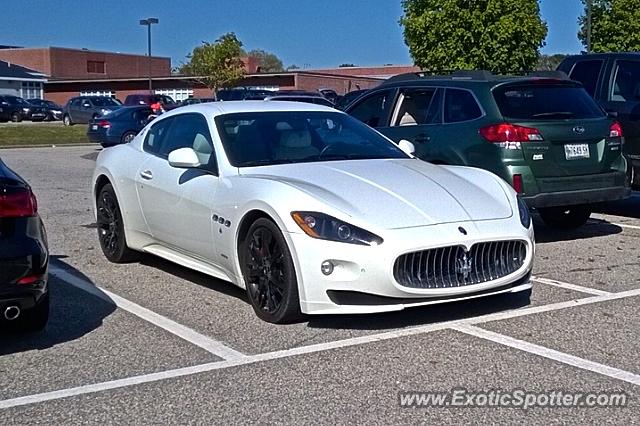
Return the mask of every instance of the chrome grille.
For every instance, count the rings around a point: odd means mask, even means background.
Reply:
[[[527,251],[525,242],[520,240],[509,240],[478,243],[474,245],[468,250],[462,246],[449,246],[404,254],[396,259],[394,266],[394,277],[399,284],[406,287],[431,289],[432,288],[449,288],[477,284],[495,280],[508,275],[518,270],[524,263]]]

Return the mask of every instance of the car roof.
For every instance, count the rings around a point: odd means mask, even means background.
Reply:
[[[601,59],[612,59],[610,58],[619,59],[631,59],[640,60],[640,52],[612,52],[610,53],[593,53],[587,54],[573,55],[567,56],[565,60],[578,60]]]
[[[224,101],[196,104],[181,107],[163,114],[162,117],[189,112],[198,112],[207,115],[215,116],[232,113],[257,112],[294,112],[299,111],[303,112],[310,111],[341,113],[333,108],[317,104],[306,103],[290,101],[282,101],[272,102],[268,100],[241,100],[237,101]]]

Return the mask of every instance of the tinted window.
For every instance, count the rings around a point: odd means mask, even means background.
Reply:
[[[81,99],[79,98],[75,98],[71,100],[70,105],[76,107],[80,105],[81,101]]]
[[[547,85],[538,83],[539,84],[525,84],[502,86],[494,90],[494,97],[503,116],[507,118],[534,120],[563,119],[583,119],[604,117],[604,113],[580,85],[558,84]]]
[[[636,61],[617,61],[617,69],[615,75],[615,80],[612,92],[611,101],[640,101],[640,62]]]
[[[94,97],[90,98],[91,102],[94,106],[116,106],[120,105],[117,101],[109,97],[103,96],[105,97]]]
[[[208,126],[205,118],[201,114],[189,113],[178,115],[173,117],[171,126],[167,135],[162,142],[159,156],[167,157],[173,150],[186,147],[194,149],[202,165],[215,165],[215,160],[213,157],[213,151],[211,138]]]
[[[350,109],[349,113],[354,117],[372,127],[385,126],[386,112],[390,101],[391,91],[381,91],[383,92],[378,92],[366,98]]]
[[[470,91],[458,89],[451,89],[447,88],[445,93],[444,116],[445,122],[450,123],[468,121],[482,117],[482,112],[473,95]]]
[[[277,164],[343,160],[350,159],[408,158],[399,148],[366,125],[349,116],[335,112],[301,111],[299,112],[258,112],[229,114],[216,117],[216,123],[223,145],[231,164],[238,167],[246,167]]]
[[[423,125],[426,124],[433,124],[432,120],[436,119],[435,114],[429,114],[430,109],[438,109],[437,102],[434,102],[436,89],[430,88],[426,89],[410,89],[404,90],[401,98],[401,102],[393,126]]]
[[[143,149],[147,152],[159,155],[161,150],[164,139],[166,139],[173,117],[169,117],[169,118],[159,121],[155,124],[149,129],[147,134],[143,145]]]
[[[594,96],[600,72],[603,62],[602,60],[588,60],[586,61],[580,61],[576,63],[571,71],[570,76],[571,79],[581,82],[588,93],[592,96]]]

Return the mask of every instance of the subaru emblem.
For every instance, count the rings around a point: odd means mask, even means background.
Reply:
[[[585,132],[585,128],[582,126],[575,126],[574,128],[573,126],[573,131],[577,134],[583,134]]]

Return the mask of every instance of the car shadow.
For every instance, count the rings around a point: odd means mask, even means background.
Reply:
[[[52,347],[59,344],[75,340],[102,326],[103,320],[116,310],[116,304],[105,294],[101,298],[88,293],[67,283],[63,280],[50,274],[49,280],[51,303],[49,322],[43,331],[28,333],[22,332],[7,322],[0,323],[0,355],[4,355],[32,350],[40,350]],[[89,278],[73,267],[56,257],[51,257],[51,265],[64,270],[73,275],[90,282]]]
[[[353,315],[334,315],[308,316],[308,327],[322,329],[381,330],[394,329],[435,324],[448,321],[464,319],[528,306],[529,302],[524,300],[516,294],[507,293],[498,295],[463,301],[410,308],[400,311],[384,313]]]
[[[633,192],[631,196],[628,199],[597,205],[594,211],[598,213],[640,219],[640,192]]]
[[[604,237],[621,233],[623,228],[605,221],[591,221],[584,225],[576,229],[568,230],[553,228],[546,225],[537,217],[534,220],[534,226],[536,243],[544,243],[568,241]]]
[[[164,272],[195,284],[228,296],[234,297],[246,303],[250,303],[244,290],[231,283],[191,269],[182,266],[159,257],[148,254],[142,254],[139,262],[143,265],[158,269]]]

